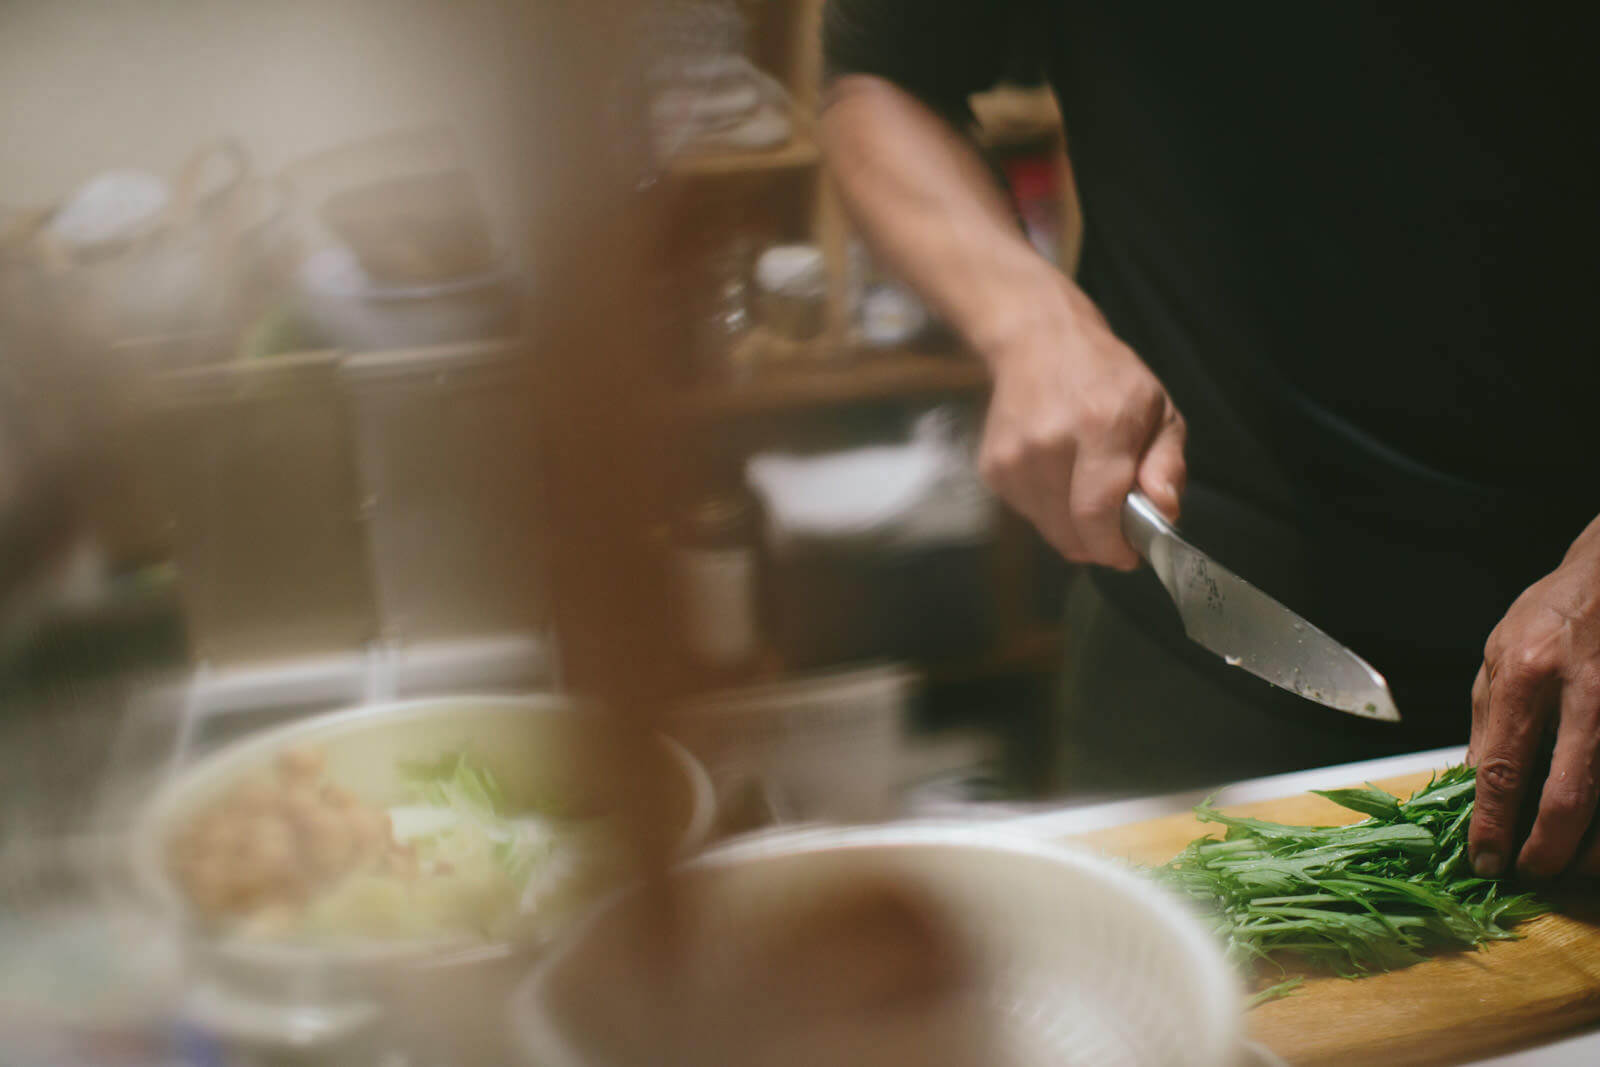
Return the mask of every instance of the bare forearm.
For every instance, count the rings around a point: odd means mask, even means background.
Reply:
[[[848,211],[880,257],[911,284],[980,354],[989,357],[1005,348],[1010,337],[1030,330],[1030,318],[1067,311],[1062,289],[1072,287],[1024,238],[1000,189],[971,144],[915,98],[885,80],[865,75],[842,77],[831,89],[822,122],[822,137],[829,164]]]
[[[1069,559],[1128,569],[1139,561],[1120,529],[1121,503],[1137,483],[1169,516],[1176,517],[1184,478],[1184,422],[1162,386],[1133,352],[1117,339],[1086,295],[1029,246],[1000,191],[972,146],[915,98],[883,79],[863,75],[840,78],[833,86],[822,124],[824,147],[847,208],[875,248],[988,363],[995,377],[979,464],[988,482]]]

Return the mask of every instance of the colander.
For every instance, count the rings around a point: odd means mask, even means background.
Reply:
[[[980,963],[980,987],[995,1051],[984,1061],[997,1067],[1048,1065],[1229,1067],[1243,1060],[1241,984],[1202,924],[1175,898],[1124,866],[1089,853],[989,825],[907,823],[894,825],[778,831],[727,846],[681,867],[674,875],[689,893],[713,902],[701,910],[736,939],[754,914],[782,924],[785,913],[799,914],[819,887],[889,877],[916,889],[936,906]],[[621,1030],[628,1046],[646,1049],[662,1035],[645,1032],[651,1013],[628,1006],[682,996],[647,989],[634,938],[616,936],[625,919],[625,897],[593,916],[521,984],[511,1002],[512,1030],[526,1063],[549,1067],[600,1067],[599,1053],[580,1035],[602,1029],[613,1042]],[[576,1025],[574,1007],[588,1014],[585,1025]]]

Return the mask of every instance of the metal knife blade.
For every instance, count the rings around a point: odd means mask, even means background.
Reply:
[[[1393,722],[1401,720],[1384,676],[1357,654],[1188,543],[1147,497],[1137,491],[1130,493],[1123,510],[1123,530],[1133,547],[1148,561],[1175,604],[1189,638],[1227,661],[1285,690],[1355,716]]]

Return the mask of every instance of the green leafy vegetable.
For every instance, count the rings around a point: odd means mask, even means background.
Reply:
[[[496,780],[486,768],[474,766],[463,753],[446,753],[435,760],[400,761],[399,774],[412,788],[420,802],[442,807],[468,810],[482,816],[493,817],[503,814],[504,796]]]
[[[1304,977],[1296,976],[1263,989],[1253,995],[1246,1004],[1247,1009],[1251,1009],[1268,1002],[1288,996],[1303,983]]]
[[[1322,796],[1345,808],[1380,819],[1393,819],[1398,815],[1399,803],[1398,798],[1369,784],[1365,789],[1312,790],[1315,795]]]
[[[562,817],[547,809],[511,811],[505,794],[492,773],[463,753],[452,752],[435,759],[400,762],[398,770],[416,802],[389,809],[396,839],[415,850],[423,872],[434,876],[421,883],[438,889],[436,909],[456,906],[489,936],[503,935],[514,928],[524,933],[555,929],[586,902],[626,876],[618,844],[622,837],[613,820],[605,817]]]
[[[1516,938],[1512,926],[1547,909],[1529,895],[1501,895],[1500,883],[1463,875],[1467,832],[1474,801],[1474,773],[1459,765],[1439,775],[1405,802],[1373,787],[1323,791],[1318,794],[1368,818],[1344,827],[1298,826],[1230,816],[1203,802],[1194,810],[1200,819],[1227,827],[1224,839],[1200,838],[1157,872],[1159,879],[1202,905],[1215,919],[1215,927],[1234,961],[1282,961],[1295,956],[1313,967],[1348,977],[1407,966],[1434,950],[1473,947],[1489,941]],[[1257,1002],[1286,995],[1293,987],[1285,983],[1258,994]]]

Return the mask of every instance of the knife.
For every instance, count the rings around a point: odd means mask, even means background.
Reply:
[[[1384,677],[1357,654],[1188,543],[1145,495],[1136,490],[1129,494],[1123,509],[1122,528],[1130,543],[1150,564],[1176,606],[1187,635],[1199,645],[1272,684],[1329,707],[1364,718],[1398,723],[1400,715]]]

